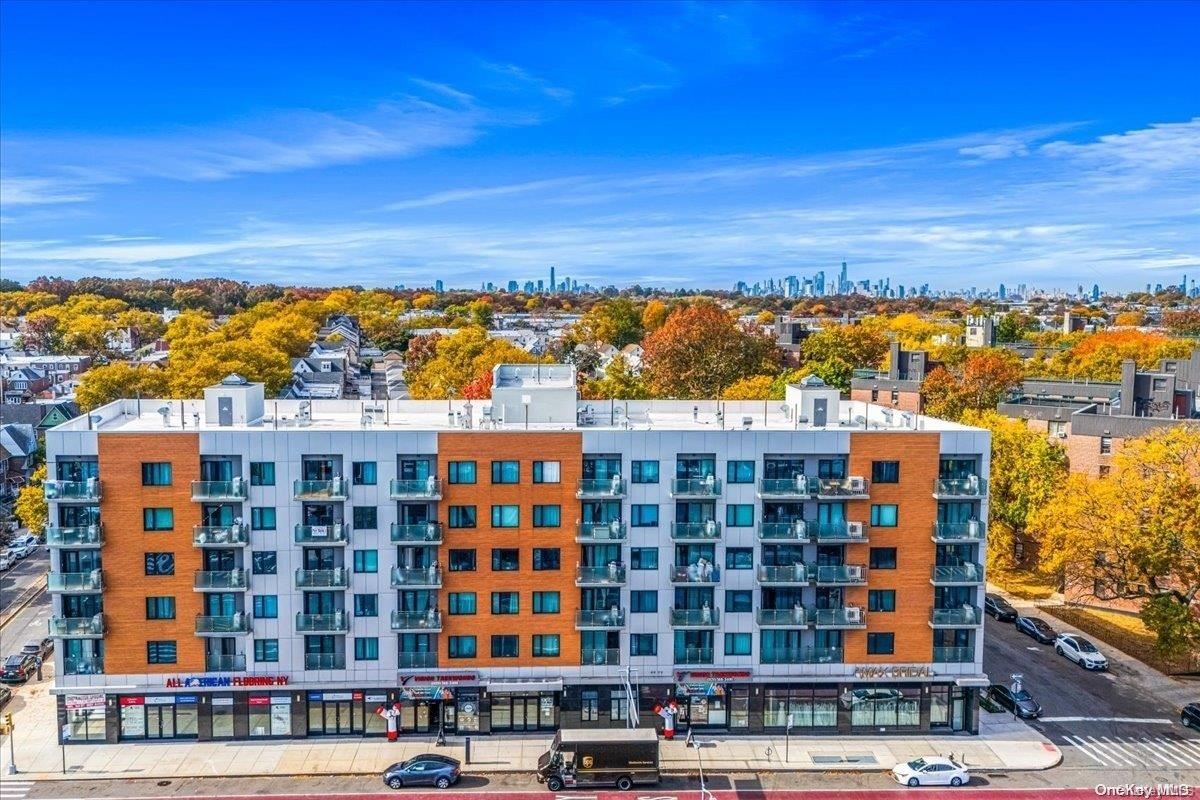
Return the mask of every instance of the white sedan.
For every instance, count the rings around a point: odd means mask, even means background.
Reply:
[[[911,787],[927,785],[948,785],[957,787],[967,784],[970,778],[968,769],[951,758],[934,756],[920,758],[896,765],[891,772],[898,783]]]
[[[1063,656],[1088,670],[1106,670],[1109,666],[1107,658],[1089,641],[1077,633],[1062,633],[1055,640],[1055,650],[1059,655]]]

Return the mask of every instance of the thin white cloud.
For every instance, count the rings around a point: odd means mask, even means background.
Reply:
[[[395,202],[385,206],[384,210],[395,211],[431,207],[453,203],[475,201],[562,188],[578,181],[573,178],[557,178],[506,185],[499,185],[487,187],[471,187],[441,191],[410,199]]]
[[[10,207],[84,202],[91,199],[91,193],[86,191],[75,181],[68,179],[59,179],[5,175],[0,177],[0,205]]]

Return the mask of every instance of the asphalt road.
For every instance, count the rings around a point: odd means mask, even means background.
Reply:
[[[0,574],[0,619],[6,615],[11,604],[27,589],[43,577],[49,569],[49,558],[48,549],[44,546],[40,546],[35,552]]]

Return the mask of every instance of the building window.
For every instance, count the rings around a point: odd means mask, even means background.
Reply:
[[[633,504],[631,507],[631,527],[655,527],[659,525],[659,506],[647,504]]]
[[[751,633],[746,632],[744,633],[726,633],[724,636],[724,653],[728,656],[747,656],[751,654],[752,642],[752,638]]]
[[[532,593],[532,610],[534,614],[555,614],[560,613],[560,593],[557,591],[536,591]]]
[[[476,461],[450,461],[448,464],[448,482],[451,484],[476,484]]]
[[[657,656],[657,634],[651,633],[630,634],[630,656]]]
[[[889,589],[872,589],[868,591],[868,611],[873,612],[894,612],[896,607],[895,602],[895,590]]]
[[[355,550],[353,553],[353,569],[355,573],[378,573],[378,551],[373,549],[366,550]]]
[[[1048,422],[1048,432],[1050,436],[1058,438],[1065,438],[1066,434],[1066,422],[1062,420],[1052,420]]]
[[[1099,450],[1100,454],[1111,454],[1112,450],[1112,436],[1101,436],[1099,442]]]
[[[143,520],[144,530],[149,531],[168,531],[173,530],[173,508],[165,507],[167,508],[143,508]]]
[[[176,641],[172,640],[147,641],[147,663],[152,664],[173,664],[177,662],[177,650]]]
[[[354,485],[377,485],[377,467],[376,462],[352,462],[352,480]]]
[[[728,613],[743,613],[752,611],[753,603],[753,595],[752,590],[725,590],[725,611]]]
[[[355,594],[353,602],[354,614],[355,617],[378,617],[378,596],[374,594]]]
[[[898,506],[894,504],[872,504],[870,514],[870,525],[876,527],[896,527],[898,523]]]
[[[631,462],[631,482],[637,484],[655,484],[659,483],[659,461],[655,460],[636,460]]]
[[[172,466],[170,462],[143,462],[141,466],[142,470],[142,486],[170,486],[172,482]]]
[[[252,530],[276,530],[276,509],[273,507],[252,507],[250,510]]]
[[[753,548],[736,548],[730,547],[726,549],[726,569],[731,570],[749,570],[753,568]]]
[[[491,658],[517,658],[519,653],[519,637],[516,635],[491,635]]]
[[[491,592],[491,613],[494,615],[514,615],[519,613],[519,592],[507,591],[505,592]]]
[[[254,639],[254,658],[255,662],[264,663],[275,663],[279,661],[279,648],[277,639]]]
[[[650,547],[635,547],[630,549],[630,559],[631,569],[636,570],[657,570],[659,563],[659,555],[658,548]]]
[[[846,460],[842,458],[836,459],[820,459],[818,462],[818,478],[831,479],[841,479],[846,477]]]
[[[493,505],[491,508],[491,526],[494,528],[515,528],[519,526],[519,505]]]
[[[533,505],[533,527],[561,527],[561,505]]]
[[[899,483],[899,473],[900,461],[872,461],[872,482],[879,484],[894,484]]]
[[[492,484],[517,484],[519,481],[519,461],[511,460],[491,461]]]
[[[258,619],[273,619],[278,617],[278,599],[276,595],[253,595],[252,602],[253,616]]]
[[[656,613],[658,610],[658,592],[654,590],[634,590],[630,592],[630,609],[631,613]]]
[[[352,513],[353,525],[354,530],[375,530],[378,526],[378,509],[374,506],[355,506]]]
[[[476,636],[452,636],[448,637],[448,657],[453,659],[460,658],[472,658],[476,657]]]
[[[355,637],[354,641],[355,661],[377,661],[379,658],[379,643],[377,637]]]
[[[1111,465],[1098,465],[1098,477],[1103,478],[1109,476],[1111,472]]]
[[[732,460],[727,462],[727,482],[731,484],[746,484],[754,482],[755,470],[755,462],[751,460]]]
[[[258,575],[272,575],[277,574],[277,556],[275,551],[252,551],[252,573]]]
[[[894,653],[894,633],[867,632],[867,653],[873,655],[888,655]]]
[[[451,572],[476,571],[476,551],[473,549],[451,549],[449,552],[449,569]]]
[[[599,717],[599,692],[596,690],[583,690],[581,693],[581,721],[597,721]]]
[[[174,575],[175,569],[174,554],[167,552],[151,552],[145,554],[144,558],[145,572],[146,576],[165,576]]]
[[[560,654],[560,638],[558,634],[546,634],[536,635],[532,635],[532,653],[533,657],[558,657]]]
[[[890,398],[892,403],[897,404],[900,398],[900,394],[898,390],[892,389],[890,393]]]
[[[450,505],[448,511],[448,526],[451,528],[476,528],[476,507],[473,505]]]
[[[533,461],[533,483],[558,484],[561,480],[560,461]]]
[[[250,462],[250,482],[252,486],[271,486],[275,485],[275,464],[272,462]]]
[[[519,550],[514,548],[495,548],[491,550],[492,571],[515,571],[519,570]]]
[[[624,690],[615,690],[610,695],[610,719],[615,720],[623,720],[628,719],[629,697]]]
[[[749,527],[754,525],[754,508],[753,504],[728,504],[726,507],[726,525],[729,527]]]
[[[161,597],[146,597],[146,620],[164,620],[175,619],[176,615],[175,597],[165,596]]]
[[[533,553],[533,569],[536,571],[548,571],[560,569],[561,553],[559,548],[534,548]]]
[[[878,401],[879,390],[874,388],[870,390],[870,400],[873,404]]]
[[[891,570],[897,568],[897,549],[894,547],[870,547],[869,564],[871,569]]]
[[[477,602],[476,593],[472,592],[453,592],[449,594],[449,614],[454,615],[473,615],[477,613]]]

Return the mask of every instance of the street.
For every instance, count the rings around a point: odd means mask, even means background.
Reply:
[[[0,620],[4,619],[11,609],[30,588],[43,579],[49,567],[49,549],[40,545],[35,552],[0,574]]]

